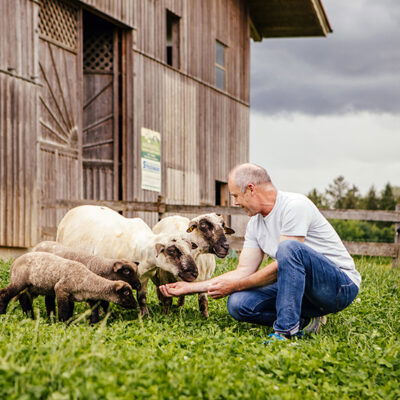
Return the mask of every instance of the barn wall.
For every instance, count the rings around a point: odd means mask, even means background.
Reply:
[[[0,2],[0,15],[2,19],[0,26],[0,178],[0,247],[26,247],[35,243],[37,239],[37,229],[38,207],[36,183],[36,166],[37,162],[36,149],[37,125],[37,96],[38,92],[37,75],[37,47],[38,39],[35,29],[38,13],[38,6],[35,2],[27,0],[16,0],[12,2],[6,1]]]
[[[135,2],[134,17],[134,24],[137,29],[136,49],[150,56],[163,61],[165,57],[166,8],[180,17],[180,35],[181,71],[214,86],[215,76],[214,66],[215,52],[215,40],[219,40],[227,46],[227,93],[240,99],[245,102],[249,102],[249,63],[250,41],[248,23],[248,13],[246,2],[242,0],[204,0],[200,1],[172,0],[149,0]]]
[[[249,38],[245,3],[234,0],[213,0],[190,2],[178,0],[149,1],[135,2],[135,25],[137,29],[133,55],[134,73],[134,92],[133,111],[135,136],[128,168],[132,167],[134,173],[128,185],[128,200],[156,201],[158,193],[141,189],[140,150],[140,134],[142,126],[160,132],[162,137],[162,175],[163,179],[162,194],[168,203],[183,204],[215,204],[215,180],[226,181],[229,170],[235,165],[248,160],[249,99]],[[181,66],[179,70],[164,63],[166,8],[181,17],[180,26]],[[214,85],[214,55],[216,38],[228,46],[227,55],[226,91],[217,90]],[[136,213],[151,224],[156,223],[156,215],[151,216],[147,213]]]
[[[134,5],[135,2],[140,2],[143,0],[80,0],[80,3],[87,5],[94,9],[99,11],[128,26],[133,27],[134,19],[133,15]]]
[[[39,15],[40,3],[54,7],[55,2],[48,0],[15,0],[0,2],[0,177],[0,247],[28,247],[35,244],[39,238],[53,238],[56,225],[64,212],[50,206],[57,199],[82,199],[82,88],[80,39],[81,5],[99,15],[103,13],[125,27],[127,55],[123,68],[127,74],[122,106],[126,108],[124,135],[126,146],[124,150],[124,200],[157,201],[158,193],[141,189],[140,150],[140,135],[142,127],[160,132],[163,140],[163,173],[162,194],[169,203],[198,204],[215,204],[215,179],[225,181],[229,170],[233,165],[248,160],[249,84],[249,38],[246,1],[242,0],[134,0],[88,0],[63,2],[66,8],[77,8],[76,18],[68,18],[71,29],[48,31]],[[170,67],[164,62],[166,19],[166,8],[180,16],[180,70]],[[226,91],[215,89],[215,39],[227,45]],[[156,214],[141,213],[150,224],[156,222]],[[68,36],[65,43],[58,37],[60,33]],[[63,25],[58,14],[57,23]]]

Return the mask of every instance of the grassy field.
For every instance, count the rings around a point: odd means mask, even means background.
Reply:
[[[265,347],[262,342],[270,331],[264,328],[237,322],[230,318],[226,310],[226,300],[210,300],[210,319],[204,320],[198,314],[196,296],[189,297],[184,309],[174,309],[171,315],[163,316],[153,290],[149,299],[152,315],[148,320],[140,320],[136,312],[123,310],[113,305],[109,318],[93,328],[83,317],[70,326],[50,321],[44,316],[44,299],[36,299],[36,310],[41,316],[35,321],[25,318],[15,302],[10,303],[8,313],[0,317],[0,399],[97,399],[362,399],[400,399],[400,271],[390,269],[383,259],[358,259],[357,264],[364,280],[361,292],[356,302],[343,312],[330,316],[321,334],[296,342],[284,342]],[[0,261],[0,287],[7,285],[9,263]],[[235,267],[235,259],[219,262],[219,273]],[[83,314],[87,307],[82,303],[75,310]]]

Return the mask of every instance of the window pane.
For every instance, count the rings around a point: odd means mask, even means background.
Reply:
[[[220,68],[216,67],[216,87],[220,89],[225,89],[225,71]]]
[[[216,62],[218,65],[225,66],[225,46],[221,43],[217,41],[216,42]]]

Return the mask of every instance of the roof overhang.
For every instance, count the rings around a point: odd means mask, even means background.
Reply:
[[[256,41],[260,41],[264,38],[302,37],[313,36],[327,36],[332,30],[322,4],[321,0],[247,0],[249,7],[251,37]]]

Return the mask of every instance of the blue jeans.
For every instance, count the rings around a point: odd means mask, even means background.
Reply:
[[[277,282],[261,287],[234,293],[230,295],[227,303],[229,313],[237,320],[263,325],[272,326],[276,332],[288,335],[294,335],[299,331],[300,319],[320,316],[340,311],[347,307],[356,297],[359,289],[355,283],[330,260],[303,243],[295,240],[287,240],[280,243],[276,256],[278,263],[278,271]]]

